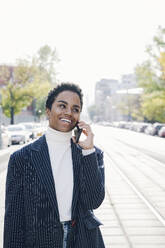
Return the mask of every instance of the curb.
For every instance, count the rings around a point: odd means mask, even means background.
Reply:
[[[6,170],[8,159],[9,161],[10,152],[8,151],[3,150],[1,151],[0,152],[0,172],[4,170],[5,168]]]

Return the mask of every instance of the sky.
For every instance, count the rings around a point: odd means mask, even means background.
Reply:
[[[13,0],[0,0],[0,64],[14,64],[16,59],[34,55],[39,49],[46,44],[56,49],[60,62],[56,65],[57,77],[58,81],[70,81],[79,84],[83,90],[89,105],[94,101],[94,91],[95,83],[103,78],[110,79],[120,79],[123,74],[128,74],[133,73],[136,65],[142,63],[146,58],[146,46],[152,43],[153,36],[157,33],[158,25],[165,27],[165,18],[164,14],[165,4],[165,0]]]

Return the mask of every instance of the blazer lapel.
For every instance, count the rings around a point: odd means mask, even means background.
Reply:
[[[73,174],[74,182],[73,191],[72,208],[72,219],[74,219],[76,214],[76,208],[79,192],[80,175],[83,173],[80,173],[81,169],[81,157],[82,155],[81,148],[77,148],[79,147],[71,140],[72,159],[73,163]]]
[[[55,187],[53,175],[51,166],[50,159],[48,151],[48,147],[46,141],[45,135],[38,140],[38,143],[36,142],[32,144],[32,150],[34,151],[32,157],[32,161],[35,167],[41,182],[43,185],[46,191],[50,201],[52,204],[54,210],[55,210],[57,217],[58,221],[60,219],[59,216],[58,206],[57,201]]]

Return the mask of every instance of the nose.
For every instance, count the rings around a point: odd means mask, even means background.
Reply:
[[[65,110],[65,114],[71,115],[72,113],[72,111],[70,107],[67,107]]]

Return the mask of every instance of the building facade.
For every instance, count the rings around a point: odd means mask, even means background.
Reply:
[[[97,112],[96,121],[111,121],[109,122],[132,119],[130,117],[130,112],[129,100],[130,96],[133,98],[139,94],[139,89],[137,86],[136,78],[134,74],[127,74],[122,76],[120,81],[113,79],[102,79],[96,83],[95,92],[95,104]]]

